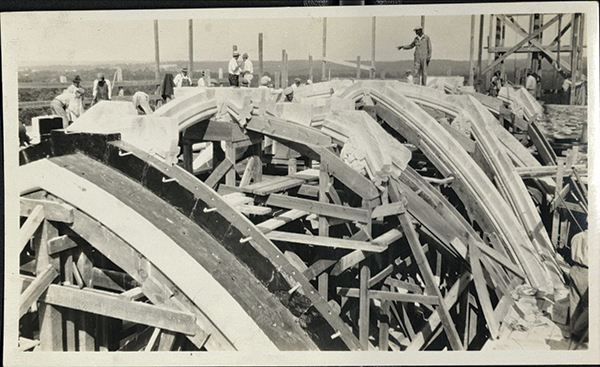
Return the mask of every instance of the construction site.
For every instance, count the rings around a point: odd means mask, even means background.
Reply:
[[[588,116],[585,13],[472,14],[468,75],[429,75],[423,86],[381,71],[376,61],[375,39],[378,17],[372,17],[371,60],[337,61],[327,56],[327,18],[323,19],[322,57],[309,56],[300,82],[287,97],[296,75],[290,74],[286,49],[277,68],[267,70],[263,63],[263,33],[258,34],[254,86],[229,86],[226,70],[202,70],[206,86],[176,87],[171,99],[149,93],[150,113],[141,114],[127,94],[94,104],[67,127],[54,115],[35,116],[27,130],[32,141],[19,149],[18,179],[20,223],[18,234],[19,268],[18,335],[10,335],[22,353],[45,351],[169,351],[192,352],[233,351],[268,353],[282,351],[517,351],[588,350],[590,345],[589,304],[587,249],[588,214],[596,208],[588,201],[592,177],[588,157]],[[563,81],[571,87],[560,92],[567,104],[525,89],[526,73]],[[158,53],[159,21],[155,21],[156,78],[143,83],[114,79],[112,87],[153,88],[163,80]],[[193,21],[189,20],[189,73],[198,77],[192,46]],[[496,70],[504,82],[494,96],[487,93]],[[49,104],[45,100],[19,103],[20,111]],[[341,77],[331,70],[334,65],[345,67],[352,77]],[[256,87],[265,74],[272,77],[273,86]],[[427,35],[429,18],[424,16],[419,27]],[[507,62],[518,55],[522,68]],[[238,45],[227,45],[235,54]]]

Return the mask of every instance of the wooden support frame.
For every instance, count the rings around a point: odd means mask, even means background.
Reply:
[[[435,284],[433,273],[428,263],[427,259],[419,242],[417,234],[407,213],[399,214],[400,222],[407,238],[414,257],[426,286],[426,290],[428,294],[437,296],[440,300],[440,304],[436,309],[453,350],[465,350],[458,335],[458,333],[450,315],[449,311],[444,302],[440,291]]]

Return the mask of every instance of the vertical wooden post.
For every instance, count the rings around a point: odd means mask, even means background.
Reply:
[[[274,84],[275,89],[279,89],[281,87],[280,80],[280,72],[276,71],[275,73],[275,77]]]
[[[262,78],[264,70],[263,67],[264,67],[263,62],[263,34],[261,31],[258,36],[258,46],[259,66],[259,80]]]
[[[527,60],[526,67],[530,69],[532,68],[533,57],[533,53],[532,52],[528,52],[527,55]],[[533,32],[534,16],[533,14],[529,16],[529,20],[528,33],[530,34]]]
[[[211,77],[211,73],[210,69],[205,69],[204,72],[204,77],[205,85],[208,87],[212,86],[211,85],[211,80],[210,82]]]
[[[577,71],[577,50],[579,42],[578,40],[579,36],[579,14],[574,13],[572,17],[572,23],[571,27],[572,31],[572,38],[571,43],[572,47],[571,58],[571,84],[570,101],[570,105],[576,105],[576,91],[575,93],[577,78],[578,78]]]
[[[226,141],[225,144],[225,157],[229,159],[230,161],[234,163],[234,167],[227,172],[225,176],[225,184],[229,186],[236,186],[236,172],[234,168],[236,163],[235,146],[233,142]]]
[[[285,52],[284,58],[284,62],[285,70],[284,68],[285,76],[285,77],[283,81],[282,80],[283,88],[287,88],[289,85],[289,65],[288,54],[286,50]]]
[[[155,78],[156,80],[160,80],[160,69],[159,48],[159,41],[158,24],[158,20],[154,20],[154,32],[155,54]]]
[[[323,26],[322,47],[322,77],[321,81],[325,81],[326,79],[326,44],[327,24],[327,17],[323,18]]]
[[[505,45],[505,35],[506,25],[504,21],[501,21],[501,37],[500,46],[503,48]],[[500,65],[501,77],[504,81],[506,78],[505,61],[502,61]],[[501,56],[505,53],[504,52],[500,54],[498,55]]]
[[[41,303],[38,308],[38,315],[40,332],[39,336],[40,340],[39,350],[44,351],[63,351],[62,340],[62,316],[60,310],[54,306]],[[58,231],[49,221],[45,220],[42,222],[41,235],[36,236],[34,240],[34,246],[36,257],[36,274],[40,274],[44,270],[50,265],[60,270],[60,259],[56,257],[51,257],[48,253],[48,240],[58,236]]]
[[[65,321],[64,330],[66,345],[65,343],[64,350],[67,351],[76,351],[75,326],[75,314],[74,310],[70,309],[65,309],[62,314]],[[66,250],[62,256],[64,256],[64,272],[63,270],[64,278],[64,285],[74,285],[73,269],[74,265],[73,256],[74,249],[70,249]]]
[[[436,308],[450,344],[453,350],[465,350],[458,335],[456,328],[452,320],[449,310],[446,306],[440,291],[435,284],[434,276],[425,254],[419,240],[408,213],[404,213],[399,215],[401,225],[407,239],[416,263],[425,284],[427,294],[437,296],[441,302]]]
[[[376,18],[374,15],[372,18],[372,34],[371,55],[371,66],[369,76],[370,79],[375,79],[375,72],[376,68],[375,64],[376,50]]]
[[[563,176],[565,167],[565,158],[559,157],[557,160],[557,172],[555,190],[554,196],[554,200],[558,200],[558,196],[563,187]],[[559,232],[560,216],[561,208],[555,207],[553,214],[552,225],[551,240],[556,250],[558,244],[559,236]]]
[[[285,81],[287,77],[286,74],[286,50],[284,49],[282,49],[282,54],[281,73],[281,88],[285,88],[284,89],[287,87],[287,83]]]
[[[189,34],[189,52],[188,69],[188,73],[189,77],[193,80],[193,70],[194,66],[193,59],[193,20],[189,18],[188,22]]]
[[[496,49],[502,46],[502,34],[503,20],[499,18],[496,19],[495,36],[495,45]],[[500,57],[501,53],[497,52],[497,49],[494,53],[494,60],[498,59]],[[504,63],[503,61],[498,67],[501,71],[502,74],[502,67]],[[488,79],[491,79],[491,75],[493,75],[493,71],[491,71],[491,73]]]
[[[425,16],[421,16],[421,25],[423,32],[424,34],[425,32]]]
[[[332,183],[331,175],[329,174],[327,165],[322,159],[319,168],[319,201],[321,202],[328,203],[329,201],[327,194]],[[327,300],[328,298],[328,274],[324,271],[318,278],[319,293]],[[318,221],[319,236],[329,237],[329,223],[327,218],[323,216],[319,216]]]
[[[308,79],[312,81],[314,81],[313,76],[313,58],[311,54],[309,54],[309,68]]]
[[[474,53],[475,41],[474,43],[475,35],[475,27],[476,17],[475,15],[471,15],[471,22],[470,43],[470,47],[469,70],[469,86],[474,86]]]
[[[562,15],[564,14],[558,14],[557,29],[557,51],[556,56],[557,60],[560,60],[561,54],[561,42],[562,36],[561,38],[562,22]]]
[[[578,51],[577,74],[582,73],[579,77],[583,75],[583,50],[585,37],[584,36],[584,32],[585,14],[581,13],[580,15],[578,43]],[[585,105],[587,96],[587,93],[584,99],[584,88],[579,89],[579,94],[576,93],[576,103],[580,105]],[[587,127],[587,122],[585,122],[585,123]]]
[[[356,79],[360,79],[361,77],[361,57],[359,56],[357,56],[357,64]]]
[[[86,312],[79,311],[77,314],[77,322],[79,345],[79,351],[95,351],[95,333],[94,331],[96,327],[95,323],[96,319],[94,315]],[[89,251],[80,247],[79,253],[76,262],[76,266],[86,287],[93,288],[93,265]]]
[[[193,159],[192,142],[188,140],[184,140],[182,148],[183,152],[183,157],[184,169],[189,172],[193,174]]]
[[[389,325],[391,313],[390,308],[390,301],[386,300],[381,302],[381,311],[379,319],[379,351],[387,351],[389,344],[388,345],[389,337]],[[382,291],[386,291],[390,288],[386,286],[382,286]]]
[[[485,19],[484,15],[480,15],[479,25],[478,56],[477,74],[478,84],[482,83],[481,82],[482,60],[483,42],[483,38],[484,20]],[[478,92],[482,92],[479,89]]]
[[[360,343],[364,351],[368,351],[369,341],[369,304],[370,304],[368,284],[370,277],[370,268],[366,265],[362,265],[360,273],[359,305],[359,337]]]
[[[491,14],[489,20],[489,32],[487,41],[488,49],[488,66],[491,65],[492,61],[492,39],[493,35],[494,21],[496,20],[496,16],[493,14]],[[481,75],[480,77],[486,78],[484,80],[484,90],[489,90],[489,86],[491,75],[491,71],[488,71],[485,76]]]

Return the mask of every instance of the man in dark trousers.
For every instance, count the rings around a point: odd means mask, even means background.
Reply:
[[[420,84],[425,86],[427,81],[427,68],[431,58],[432,50],[431,42],[429,37],[423,33],[423,29],[420,25],[414,28],[417,37],[408,45],[396,47],[398,50],[415,48],[414,55],[414,67],[415,71],[414,73],[415,77],[420,77]]]
[[[93,90],[92,95],[92,105],[96,104],[101,100],[111,100],[111,96],[112,92],[111,84],[109,80],[105,80],[103,73],[98,73],[97,78],[94,82]]]

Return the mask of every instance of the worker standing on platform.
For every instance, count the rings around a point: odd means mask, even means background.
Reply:
[[[239,86],[239,78],[242,68],[243,64],[238,60],[240,55],[238,51],[234,51],[232,58],[229,62],[228,67],[228,77],[230,86]]]
[[[525,86],[527,90],[533,97],[537,99],[537,80],[535,74],[530,70],[527,71],[526,85],[527,86]]]
[[[423,33],[423,29],[420,25],[414,28],[416,36],[411,44],[397,47],[398,50],[415,48],[414,57],[414,62],[415,76],[419,76],[421,85],[425,86],[427,82],[427,68],[431,58],[432,50],[431,42],[429,37]]]
[[[489,95],[493,97],[497,97],[503,84],[503,81],[501,77],[501,71],[497,70],[494,74],[491,80],[490,84],[490,88]]]
[[[192,85],[192,81],[189,75],[188,74],[188,69],[187,67],[183,67],[180,72],[180,73],[176,75],[174,79],[175,87],[187,87]]]
[[[111,100],[112,89],[110,81],[105,79],[104,75],[102,73],[98,73],[97,78],[94,82],[92,94],[92,105],[96,104],[101,100]]]
[[[253,74],[253,64],[249,59],[248,53],[244,53],[242,56],[243,62],[243,69],[242,74],[243,72],[243,78],[248,81],[248,86],[251,86],[254,75]]]

